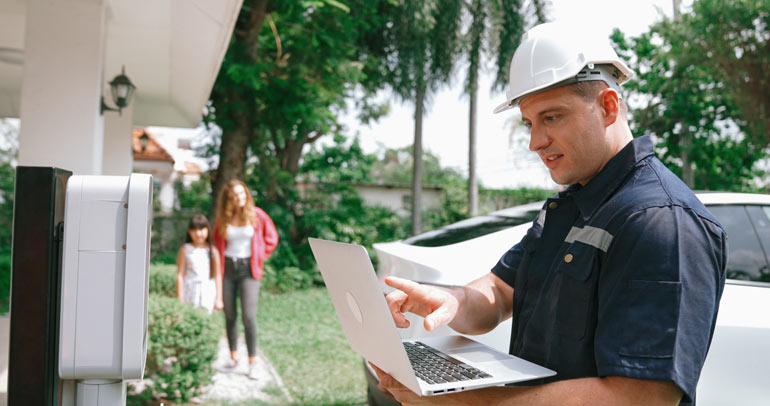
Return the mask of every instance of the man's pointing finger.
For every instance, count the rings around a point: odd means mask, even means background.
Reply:
[[[421,293],[422,286],[417,283],[410,280],[404,279],[397,277],[390,276],[385,278],[385,283],[390,286],[394,288],[402,291],[408,295],[415,293]]]

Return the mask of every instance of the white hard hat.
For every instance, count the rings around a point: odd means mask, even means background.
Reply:
[[[534,27],[525,33],[511,61],[507,101],[496,108],[494,114],[517,106],[520,100],[529,95],[542,91],[580,81],[603,80],[619,92],[619,86],[634,76],[634,72],[620,59],[607,40],[592,38],[567,26],[556,23],[544,23]]]

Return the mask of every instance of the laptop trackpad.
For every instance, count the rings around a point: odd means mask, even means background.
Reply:
[[[481,346],[474,346],[473,348],[461,349],[455,349],[451,351],[451,355],[463,361],[473,363],[493,361],[502,358],[500,352]]]

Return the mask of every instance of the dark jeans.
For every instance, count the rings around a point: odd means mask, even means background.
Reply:
[[[234,259],[225,257],[225,272],[223,280],[223,293],[224,311],[226,318],[226,330],[230,351],[236,351],[238,334],[237,319],[236,297],[240,294],[242,318],[245,332],[247,348],[249,357],[255,357],[257,353],[257,326],[256,319],[260,282],[254,279],[251,274],[249,258]]]

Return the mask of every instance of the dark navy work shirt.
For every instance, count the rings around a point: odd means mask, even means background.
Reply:
[[[586,186],[574,185],[547,201],[525,237],[502,257],[491,271],[515,289],[510,353],[555,370],[557,375],[534,383],[587,377],[616,376],[674,382],[685,394],[683,402],[691,402],[713,333],[719,302],[725,283],[726,235],[721,226],[686,185],[654,157],[650,138],[640,137],[627,144]]]

